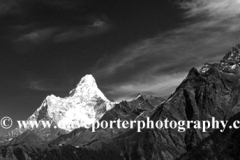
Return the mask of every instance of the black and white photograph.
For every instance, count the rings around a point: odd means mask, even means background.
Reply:
[[[240,0],[0,0],[0,160],[240,160]]]

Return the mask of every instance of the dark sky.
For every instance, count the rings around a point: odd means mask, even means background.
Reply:
[[[39,107],[46,96],[52,94],[62,97],[67,96],[69,92],[85,74],[91,74],[95,77],[99,87],[110,100],[118,101],[132,98],[140,92],[146,92],[158,96],[167,97],[185,77],[189,69],[193,67],[199,68],[204,62],[218,62],[231,47],[239,43],[240,20],[240,0],[191,0],[187,1],[173,0],[58,0],[0,0],[0,117],[9,116],[15,120],[25,120]],[[0,134],[4,132],[0,127]]]

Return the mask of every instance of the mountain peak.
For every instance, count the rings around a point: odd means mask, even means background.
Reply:
[[[141,92],[139,94],[138,92],[138,96],[134,99],[138,100],[136,99],[146,99],[147,96],[151,96],[146,94],[147,93]]]
[[[94,86],[97,87],[96,81],[94,77],[90,74],[88,74],[83,77],[81,79],[77,86],[80,86],[84,84],[85,85],[86,84],[90,86]]]
[[[207,73],[210,68],[215,67],[221,70],[222,72],[232,74],[239,74],[240,72],[240,44],[238,44],[229,51],[223,58],[220,62],[220,63],[211,64],[207,63],[200,69],[200,73]]]
[[[220,62],[219,66],[220,68],[223,72],[232,73],[239,73],[240,69],[240,44],[239,44],[237,45],[235,46],[237,47],[233,47],[223,58]]]
[[[85,91],[95,90],[99,88],[98,87],[95,79],[91,74],[89,74],[85,75],[85,76],[81,78],[80,82],[77,84],[76,88],[75,88],[69,92],[69,95],[72,96],[79,94],[81,94]]]
[[[69,96],[64,98],[57,97],[53,95],[49,96],[44,100],[42,104],[37,110],[29,119],[35,119],[39,120],[45,118],[52,120],[56,123],[63,122],[63,124],[70,124],[73,122],[81,122],[79,125],[84,126],[85,124],[90,125],[96,120],[99,120],[104,113],[116,104],[110,101],[109,101],[97,86],[95,79],[92,75],[88,74],[82,78],[75,88],[71,91]],[[62,127],[62,129],[66,131],[70,131],[75,128],[68,128]]]
[[[236,45],[236,47],[232,47],[232,49],[223,57],[223,61],[233,64],[240,63],[240,44]]]

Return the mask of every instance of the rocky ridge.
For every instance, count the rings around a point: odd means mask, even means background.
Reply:
[[[142,132],[136,132],[136,128],[110,136],[104,138],[104,140],[99,140],[99,135],[87,136],[83,136],[85,132],[88,133],[86,129],[80,131],[75,134],[71,132],[72,136],[63,138],[55,143],[50,144],[46,147],[38,147],[27,144],[23,144],[15,146],[6,146],[0,148],[0,155],[4,158],[16,158],[40,160],[41,159],[63,160],[72,159],[101,159],[110,160],[114,159],[149,160],[174,160],[179,159],[186,160],[225,159],[231,160],[240,158],[239,129],[227,129],[222,133],[217,130],[208,129],[205,133],[192,127],[184,132],[178,132],[177,129],[143,129]],[[145,117],[149,117],[154,121],[167,119],[176,121],[183,120],[210,120],[214,117],[218,120],[230,120],[228,125],[232,125],[234,120],[240,120],[239,112],[240,92],[240,76],[239,69],[240,45],[235,46],[219,63],[209,64],[205,64],[198,72],[194,67],[190,70],[188,75],[176,89],[174,93],[165,101],[161,102],[152,109],[141,112],[140,116],[143,112],[147,113]],[[126,117],[136,112],[127,112],[120,104],[120,107],[113,108],[106,113],[103,117],[111,119],[122,115],[120,111],[124,111]],[[131,116],[134,120],[137,116]],[[63,145],[62,142],[68,142]]]
[[[76,127],[68,124],[79,124],[79,127],[83,127],[88,126],[98,120],[103,116],[105,112],[111,109],[117,102],[110,102],[99,89],[93,76],[91,75],[85,75],[73,90],[69,92],[69,97],[61,98],[53,95],[47,96],[41,105],[26,121],[51,121],[52,125],[50,129],[44,128],[41,126],[38,128],[31,128],[30,124],[27,128],[17,128],[11,131],[7,134],[1,137],[5,142],[12,144],[14,138],[28,130],[32,130],[34,132],[42,138],[48,141],[55,138],[60,134],[64,134],[68,133]],[[54,126],[58,126],[58,128],[53,128]],[[60,123],[62,125],[56,125]]]

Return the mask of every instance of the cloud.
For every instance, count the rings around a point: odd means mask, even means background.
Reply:
[[[51,43],[55,43],[72,41],[75,40],[86,37],[94,36],[108,31],[111,25],[104,21],[100,20],[95,20],[97,21],[92,22],[92,24],[81,25],[79,26],[55,27],[51,27],[47,28],[39,27],[39,28],[23,34],[18,37],[18,38],[13,41],[16,43],[21,42],[30,42],[34,44],[40,44],[47,41]],[[29,30],[29,25],[24,26],[20,25],[20,26],[13,27],[19,31],[19,32]]]
[[[14,41],[16,42],[25,41],[29,41],[33,43],[39,43],[44,41],[51,37],[57,30],[57,28],[44,28],[46,29],[41,29],[35,30],[26,34],[22,35],[16,40]]]
[[[3,15],[9,15],[9,14],[13,15],[17,15],[17,16],[21,15],[25,13],[29,13],[29,11],[34,12],[34,9],[45,11],[47,11],[43,9],[53,9],[53,12],[56,9],[68,11],[73,10],[75,11],[85,6],[85,4],[89,4],[84,0],[75,1],[73,0],[47,0],[49,1],[41,0],[30,0],[32,1],[26,0],[20,0],[22,1],[16,0],[0,0],[0,16]],[[42,13],[43,15],[46,13]]]
[[[189,1],[181,3],[180,4],[181,7],[188,10],[186,13],[186,16],[189,17],[195,17],[200,15],[205,16],[206,16],[209,18],[214,19],[218,21],[234,18],[240,14],[240,9],[239,11],[240,4],[240,0],[203,0],[199,1],[195,0],[190,0],[192,1]]]
[[[155,76],[149,77],[150,80],[144,83],[143,83],[137,81],[133,81],[128,83],[122,84],[116,84],[108,86],[106,93],[107,95],[111,95],[111,96],[115,101],[130,100],[136,97],[137,93],[145,93],[162,97],[167,97],[166,93],[170,93],[174,91],[175,87],[176,86],[180,84],[186,76],[186,74],[184,73],[179,73],[175,74],[162,76]],[[149,76],[151,75],[146,75]]]
[[[184,3],[180,3],[180,5],[183,9],[187,9],[187,11],[185,15],[187,18],[197,17],[204,17],[205,19],[201,22],[202,27],[212,27],[217,26],[222,27],[229,31],[237,31],[240,26],[239,22],[240,14],[240,9],[239,11],[240,4],[240,0],[205,0],[199,1],[193,0]]]
[[[19,13],[20,10],[19,9],[18,2],[17,4],[15,0],[1,0],[0,3],[0,16],[8,14],[15,14]]]
[[[64,85],[64,86],[61,84],[54,84],[49,81],[41,79],[38,80],[34,79],[36,80],[31,79],[30,81],[29,79],[25,86],[28,89],[36,91],[45,92],[63,92],[68,93],[69,89],[68,86]]]
[[[29,81],[27,88],[32,89],[30,90],[43,91],[52,91],[56,89],[56,88],[51,86],[47,86],[42,80],[33,80]]]
[[[179,4],[179,7],[185,9],[185,14],[183,15],[186,22],[180,27],[176,29],[168,31],[164,33],[159,33],[157,36],[134,43],[119,51],[117,55],[107,56],[101,59],[94,70],[96,75],[103,78],[111,78],[116,76],[120,79],[118,83],[113,85],[112,91],[109,91],[109,95],[113,95],[117,99],[121,98],[122,93],[126,94],[141,90],[151,92],[153,89],[156,95],[165,95],[170,93],[169,91],[174,89],[179,84],[190,68],[194,67],[199,68],[206,62],[218,62],[230,48],[230,47],[239,43],[240,29],[240,0],[205,0],[201,1],[195,0],[190,1],[186,1]],[[119,94],[119,98],[115,96]]]
[[[100,34],[105,32],[108,31],[109,27],[110,27],[106,22],[99,20],[97,20],[92,23],[94,24],[84,26],[74,27],[70,29],[68,29],[59,33],[54,36],[54,41],[57,42],[63,42],[75,40],[81,38],[87,37]]]
[[[84,38],[92,38],[103,34],[107,32],[111,29],[111,23],[109,19],[106,15],[102,14],[97,14],[92,11],[87,9],[91,6],[92,0],[88,1],[82,0],[77,1],[73,0],[47,0],[49,1],[41,0],[0,0],[0,24],[1,22],[0,30],[2,31],[1,35],[0,40],[10,45],[13,52],[10,54],[16,53],[20,55],[36,53],[35,51],[40,51],[40,49],[47,49],[51,48],[46,46],[56,47],[58,45],[65,43],[80,41]],[[3,44],[3,47],[7,48],[8,46]],[[41,54],[47,54],[47,52]]]
[[[73,89],[75,86],[76,84],[72,82],[76,80],[73,78],[68,78],[59,80],[59,79],[53,81],[53,80],[48,77],[49,78],[42,78],[44,77],[38,78],[29,77],[27,80],[22,83],[21,84],[21,89],[25,89],[41,93],[41,92],[45,92],[48,94],[55,94],[53,93],[64,96],[68,95],[69,91]]]

